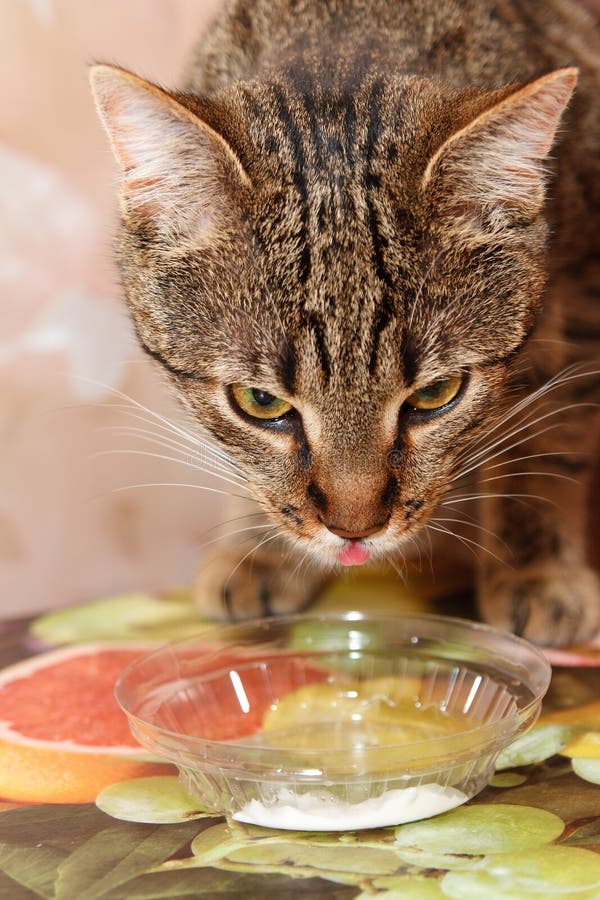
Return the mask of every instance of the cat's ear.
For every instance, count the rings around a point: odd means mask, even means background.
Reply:
[[[438,187],[448,202],[449,209],[462,217],[476,217],[495,229],[517,222],[531,222],[541,210],[545,197],[545,160],[554,142],[561,117],[576,85],[578,73],[576,68],[566,68],[552,72],[515,91],[490,107],[450,137],[434,155],[426,168],[422,183],[423,189]]]
[[[224,216],[235,193],[249,184],[249,180],[232,148],[219,134],[173,97],[156,86],[122,69],[98,64],[91,69],[90,80],[100,119],[106,130],[121,173],[121,198],[125,213],[150,226],[159,236],[200,244],[210,236]]]

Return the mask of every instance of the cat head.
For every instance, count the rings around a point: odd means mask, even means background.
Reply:
[[[544,218],[545,162],[578,75],[574,69],[558,70],[524,86],[458,91],[418,77],[368,77],[352,90],[290,82],[282,78],[238,84],[209,98],[167,92],[125,71],[101,65],[91,71],[96,102],[119,165],[121,209],[120,265],[126,294],[141,343],[166,369],[185,405],[247,474],[257,499],[287,535],[324,564],[392,553],[421,528],[453,481],[470,442],[501,403],[508,372],[536,322],[543,298],[547,229]]]

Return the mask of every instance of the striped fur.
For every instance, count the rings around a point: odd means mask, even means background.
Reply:
[[[205,613],[242,615],[302,607],[351,535],[361,535],[373,558],[397,559],[427,532],[445,531],[444,522],[461,520],[460,540],[480,543],[479,606],[483,618],[547,644],[588,637],[600,625],[600,591],[585,556],[586,489],[597,438],[597,420],[589,403],[598,399],[599,290],[600,180],[600,39],[585,14],[567,0],[243,0],[229,0],[197,48],[182,92],[165,92],[124,71],[101,66],[93,75],[98,105],[123,172],[121,262],[124,286],[142,345],[164,366],[184,403],[246,474],[260,508],[279,530],[253,554],[234,546],[220,551],[200,573],[198,595]],[[298,413],[279,424],[258,424],[235,411],[228,385],[253,385],[288,400]],[[413,391],[456,372],[465,373],[460,397],[439,415],[414,415],[404,403]],[[475,512],[484,531],[467,531],[466,497],[484,493]],[[311,560],[301,580],[291,584],[285,571],[296,553]],[[561,370],[565,376],[543,388]]]

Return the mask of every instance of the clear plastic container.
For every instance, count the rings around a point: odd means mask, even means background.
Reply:
[[[117,699],[129,718],[133,734],[146,749],[177,764],[184,786],[209,811],[263,826],[301,830],[352,830],[398,824],[434,815],[463,803],[487,786],[500,750],[534,723],[550,680],[550,667],[542,653],[526,641],[482,625],[456,619],[430,616],[374,616],[350,612],[338,615],[280,617],[216,626],[196,637],[159,649],[129,666],[116,684]]]

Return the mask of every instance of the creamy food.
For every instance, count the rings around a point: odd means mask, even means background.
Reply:
[[[264,803],[253,799],[232,816],[238,821],[277,829],[319,831],[357,830],[395,825],[431,817],[460,805],[468,799],[467,795],[457,789],[436,784],[425,784],[420,786],[390,790],[379,796],[354,804],[340,801],[322,791],[297,795],[285,787],[280,790],[274,802]]]

